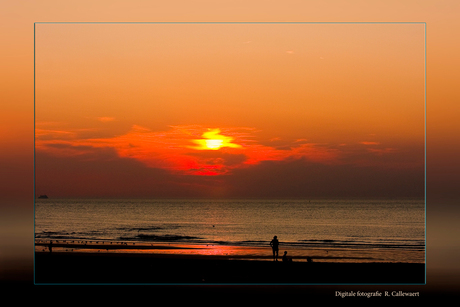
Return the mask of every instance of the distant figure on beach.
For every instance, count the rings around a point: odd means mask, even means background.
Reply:
[[[270,245],[272,248],[273,253],[273,257],[275,261],[278,261],[279,242],[276,235],[274,237],[270,243]]]
[[[288,257],[287,255],[287,251],[284,251],[284,253],[282,259],[283,262],[292,262],[292,258]]]
[[[49,251],[51,254],[52,250],[52,243],[53,245],[52,240],[50,240],[49,247]]]
[[[287,262],[288,261],[287,252],[288,251],[284,251],[284,253],[282,259],[283,262]]]

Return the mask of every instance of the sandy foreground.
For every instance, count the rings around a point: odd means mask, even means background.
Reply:
[[[425,265],[421,263],[350,262],[318,261],[309,262],[294,258],[292,262],[273,261],[269,255],[256,259],[242,255],[237,256],[204,254],[189,252],[183,253],[177,252],[153,253],[134,252],[129,249],[112,252],[100,249],[86,250],[64,251],[55,246],[52,253],[44,249],[36,249],[34,260],[34,284],[195,284],[302,284],[425,284]]]

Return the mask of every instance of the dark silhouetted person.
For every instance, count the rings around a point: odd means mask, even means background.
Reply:
[[[283,254],[282,261],[285,262],[292,262],[292,258],[287,256],[287,251],[284,251],[284,256]]]
[[[287,251],[284,251],[284,253],[282,259],[283,262],[288,262]]]
[[[279,242],[276,235],[274,237],[270,243],[270,245],[272,248],[273,253],[273,257],[275,261],[278,261]]]

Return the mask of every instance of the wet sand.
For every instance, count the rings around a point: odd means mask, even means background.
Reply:
[[[218,255],[165,254],[121,252],[113,253],[100,251],[88,252],[77,251],[67,252],[53,250],[52,253],[41,251],[35,251],[35,284],[42,284],[259,284],[263,285],[276,284],[425,284],[425,265],[421,263],[362,263],[314,262],[310,263],[303,261],[283,262],[279,261],[255,260]]]
[[[212,256],[219,258],[237,260],[263,260],[268,261],[272,260],[272,254],[271,249],[267,242],[267,246],[253,245],[224,245],[209,243],[201,243],[153,242],[98,241],[90,240],[61,240],[57,241],[53,241],[52,250],[56,252],[123,253],[136,253],[155,254],[178,255],[187,255],[191,257],[202,256]],[[365,262],[420,263],[424,263],[424,251],[419,250],[377,249],[371,249],[367,248],[359,249],[327,248],[291,246],[280,246],[280,258],[286,250],[288,257],[292,259],[296,262],[305,262],[309,259],[319,262],[344,262],[361,263]],[[45,252],[49,251],[49,241],[41,240],[35,241],[35,252]]]

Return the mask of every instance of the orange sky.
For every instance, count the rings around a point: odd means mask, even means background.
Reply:
[[[63,122],[70,128],[95,128],[89,120],[104,117],[114,118],[111,129],[116,133],[133,125],[138,125],[155,130],[164,130],[167,126],[196,124],[212,127],[250,127],[262,130],[266,138],[280,137],[307,138],[315,141],[356,142],[368,134],[378,134],[382,138],[413,140],[424,136],[424,24],[333,25],[303,24],[299,25],[255,24],[37,24],[36,32],[36,122]]]
[[[119,158],[135,159],[146,167],[165,170],[174,175],[190,175],[233,176],[236,169],[250,169],[265,162],[290,162],[299,160],[314,164],[384,168],[396,171],[423,169],[424,159],[425,27],[423,23],[344,24],[228,23],[120,23],[36,23],[35,28],[35,94],[36,148],[38,157],[45,155],[68,159],[67,164],[102,149],[113,150]],[[62,176],[65,171],[49,172],[53,159],[37,158],[37,193],[61,193],[58,187],[44,184],[52,177]]]

